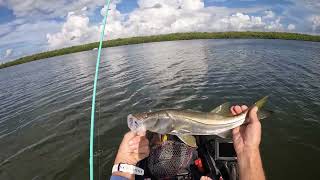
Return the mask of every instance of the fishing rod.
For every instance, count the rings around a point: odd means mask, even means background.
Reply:
[[[108,14],[110,2],[112,0],[106,0],[105,6],[106,8],[106,12],[105,12],[102,24],[103,25],[101,30],[100,37],[98,52],[96,63],[95,74],[93,87],[92,104],[91,116],[90,129],[90,149],[89,156],[90,176],[90,180],[94,180],[94,164],[93,160],[94,148],[93,149],[94,143],[94,134],[95,114],[95,110],[96,92],[98,80],[99,67],[100,63],[101,55],[102,44],[103,46],[104,33],[106,25]]]

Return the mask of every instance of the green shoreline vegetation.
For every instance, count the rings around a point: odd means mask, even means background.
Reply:
[[[187,40],[200,39],[275,39],[294,40],[309,41],[320,42],[320,36],[303,34],[294,33],[278,32],[191,32],[187,33],[177,33],[161,35],[146,36],[126,38],[121,38],[112,40],[104,41],[103,44],[103,48],[134,44],[165,41]],[[7,62],[0,65],[0,69],[16,65],[47,58],[57,56],[78,52],[91,50],[98,47],[99,43],[97,42],[92,43],[63,48],[61,49],[39,53],[28,56],[22,57],[13,61]]]

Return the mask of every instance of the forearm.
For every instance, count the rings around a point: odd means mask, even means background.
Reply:
[[[114,176],[118,176],[123,177],[129,180],[134,180],[134,175],[128,173],[120,172],[116,172],[112,173],[113,178]],[[111,179],[112,180],[112,176]]]
[[[130,132],[126,133],[119,147],[119,149],[114,162],[115,167],[120,168],[118,169],[113,169],[112,178],[121,178],[121,177],[129,179],[134,179],[135,177],[134,173],[135,174],[141,174],[142,172],[140,168],[140,170],[133,166],[136,166],[137,162],[149,156],[149,142],[147,138],[145,136],[145,132],[143,133],[138,134],[134,132],[130,131]],[[119,164],[123,164],[120,167]],[[119,172],[121,171],[127,171],[125,172]]]
[[[133,180],[135,176],[135,175],[129,173],[121,172],[118,171],[111,174],[114,176],[121,176],[126,178],[130,180]],[[121,158],[121,155],[120,158],[118,154],[115,159],[114,164],[124,163],[132,165],[136,165],[136,163],[131,161],[129,161],[126,159]]]
[[[244,152],[238,155],[239,174],[240,180],[265,180],[265,177],[263,169],[262,162],[260,154],[259,149],[254,149],[256,150],[250,150],[246,152]]]
[[[112,175],[110,178],[110,180],[129,180],[127,177],[118,175]]]

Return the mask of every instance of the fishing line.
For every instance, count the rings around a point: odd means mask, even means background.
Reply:
[[[105,7],[107,8],[105,13],[104,16],[102,24],[103,25],[101,31],[99,45],[97,58],[96,63],[95,74],[93,87],[92,106],[91,114],[90,131],[90,149],[89,156],[90,176],[90,180],[94,180],[94,162],[93,164],[94,150],[93,148],[94,144],[94,133],[95,115],[95,111],[96,91],[98,78],[99,68],[101,53],[102,45],[103,43],[104,33],[106,25],[108,14],[110,2],[112,0],[106,0],[106,4]]]

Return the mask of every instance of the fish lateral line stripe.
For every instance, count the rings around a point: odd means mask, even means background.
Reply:
[[[239,120],[237,119],[238,120],[234,120],[230,122],[226,123],[217,124],[209,123],[211,124],[207,123],[206,123],[194,120],[189,120],[192,121],[194,123],[203,125],[212,126],[225,126],[233,124]]]
[[[218,120],[211,120],[210,118],[206,118],[205,122],[206,121],[209,122],[211,121],[213,123],[207,123],[196,120],[193,118],[184,116],[180,114],[178,115],[173,115],[169,113],[171,118],[176,120],[179,119],[183,119],[191,121],[191,122],[200,124],[205,125],[229,125],[234,123],[234,122],[238,121],[238,117],[239,118],[241,119],[243,115],[247,113],[248,112],[244,112],[236,116],[231,116],[228,118],[232,118],[233,119],[228,121]],[[215,124],[213,122],[219,122]],[[225,123],[220,123],[223,122]]]

